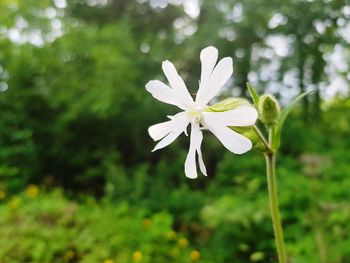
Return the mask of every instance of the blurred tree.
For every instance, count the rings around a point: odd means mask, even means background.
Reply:
[[[343,0],[336,1],[290,1],[289,5],[283,5],[279,11],[281,15],[285,17],[288,22],[283,25],[276,27],[272,32],[290,36],[294,39],[292,49],[295,51],[293,55],[285,59],[284,63],[288,63],[289,67],[280,73],[283,74],[292,67],[296,67],[298,72],[298,82],[300,93],[306,92],[307,87],[317,88],[314,97],[311,102],[307,98],[303,99],[304,117],[311,119],[319,119],[320,115],[320,88],[319,84],[324,80],[326,84],[330,84],[325,70],[328,61],[325,61],[326,53],[332,52],[336,44],[344,41],[338,31],[339,21],[346,19],[342,11],[345,3]],[[310,12],[302,12],[299,10],[310,10]],[[310,103],[313,103],[310,108]]]
[[[235,62],[234,67],[233,89],[226,89],[224,95],[246,95],[245,83],[252,80],[261,91],[267,87],[278,96],[282,94],[285,76],[294,71],[298,72],[296,84],[289,89],[294,92],[298,85],[301,92],[311,87],[326,85],[329,81],[325,70],[328,65],[327,57],[337,43],[347,47],[338,30],[349,20],[342,1],[313,1],[289,0],[282,3],[276,0],[234,1],[227,0],[192,2],[192,13],[183,7],[186,3],[171,1],[76,1],[13,1],[5,0],[0,2],[2,13],[0,20],[0,85],[5,92],[1,93],[0,107],[6,112],[13,112],[15,125],[8,125],[9,119],[3,117],[1,126],[26,131],[22,142],[30,151],[22,156],[30,155],[27,176],[33,180],[38,180],[44,175],[52,175],[67,186],[87,188],[95,181],[99,194],[103,191],[105,180],[115,165],[132,169],[144,161],[155,163],[160,155],[148,155],[152,142],[146,135],[147,126],[160,121],[163,110],[170,114],[173,108],[154,103],[151,96],[146,96],[144,85],[148,80],[156,78],[164,79],[160,66],[163,59],[172,60],[194,94],[197,90],[200,69],[199,52],[204,46],[215,45],[220,49],[220,56],[232,56]],[[319,90],[313,99],[304,102],[304,112],[308,117],[313,112],[319,117],[320,95]],[[215,147],[216,140],[208,140],[208,161],[214,174],[216,162],[222,157]],[[13,143],[7,137],[14,132],[3,129],[2,149],[11,148]],[[286,54],[281,55],[271,43],[283,48],[282,40],[288,42]],[[14,162],[4,157],[3,163],[12,167]],[[279,89],[270,89],[277,81]],[[170,159],[178,150],[168,154]],[[162,153],[162,158],[166,160],[167,153]],[[305,9],[311,12],[299,12]]]

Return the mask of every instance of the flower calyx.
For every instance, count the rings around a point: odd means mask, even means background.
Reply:
[[[224,100],[206,108],[205,111],[212,112],[220,112],[229,111],[234,109],[240,106],[251,106],[253,107],[249,102],[248,100],[241,98],[229,98]]]

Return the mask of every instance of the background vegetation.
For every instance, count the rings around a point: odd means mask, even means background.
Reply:
[[[286,124],[283,134],[283,147],[278,159],[278,176],[280,200],[288,252],[293,263],[350,263],[350,100],[349,96],[350,26],[350,3],[346,0],[290,0],[218,1],[178,0],[54,0],[0,0],[0,262],[85,262],[89,263],[170,262],[276,262],[273,233],[269,215],[263,157],[253,151],[243,156],[235,156],[224,150],[213,136],[206,134],[203,146],[204,158],[210,173],[208,177],[191,180],[184,178],[183,166],[188,147],[188,138],[183,137],[163,151],[151,153],[154,143],[147,134],[147,127],[162,120],[175,109],[156,101],[145,91],[144,84],[151,79],[163,79],[160,61],[168,59],[174,62],[192,93],[196,92],[200,72],[199,53],[202,48],[212,44],[220,50],[220,56],[231,56],[234,60],[234,76],[222,96],[247,95],[245,84],[248,80],[261,92],[272,92],[284,103],[305,90],[317,88],[317,92],[305,99]]]

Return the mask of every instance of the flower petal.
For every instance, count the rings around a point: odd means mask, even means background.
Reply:
[[[173,116],[170,116],[171,120],[169,121],[153,125],[149,127],[148,131],[153,140],[157,141],[158,140],[162,139],[155,147],[152,151],[156,151],[157,150],[165,147],[174,141],[181,133],[185,131],[187,126],[189,123],[185,112],[181,112]]]
[[[198,159],[200,170],[201,171],[203,175],[207,176],[207,173],[205,165],[203,159],[201,149],[199,145],[199,148],[197,148]]]
[[[203,90],[200,88],[207,83],[212,72],[214,68],[218,58],[218,51],[215,47],[211,46],[209,46],[201,51],[200,57],[201,63],[201,72],[200,87],[198,91],[197,98],[198,96],[200,97],[204,95],[199,95]]]
[[[194,125],[192,127],[191,134],[194,134],[194,136],[196,139],[195,143],[196,149],[198,156],[198,160],[200,169],[203,175],[207,176],[207,172],[206,169],[202,156],[201,148],[201,144],[203,139],[203,134],[199,127],[200,126]]]
[[[153,152],[160,149],[165,147],[172,143],[172,142],[176,140],[176,139],[182,132],[183,131],[172,131],[167,135],[156,145],[152,151]]]
[[[157,141],[163,138],[167,135],[174,129],[172,121],[168,121],[160,123],[150,126],[148,130],[149,134],[154,141]]]
[[[196,152],[198,155],[198,159],[201,172],[205,175],[207,175],[205,166],[203,161],[200,146],[201,148],[201,144],[203,137],[202,131],[200,131],[199,126],[192,124],[191,125],[190,147],[185,163],[185,173],[187,177],[192,179],[197,178],[196,156]]]
[[[174,66],[170,61],[167,60],[162,63],[162,68],[168,80],[170,85],[173,89],[176,95],[181,101],[181,103],[189,108],[194,103],[192,98],[187,89],[185,84],[183,80],[178,74]]]
[[[218,125],[229,126],[238,126],[236,127],[250,126],[254,125],[257,119],[258,115],[256,109],[250,106],[240,106],[232,110],[223,112],[203,112],[202,114],[204,122],[210,123]]]
[[[229,128],[228,127],[219,125],[219,126],[210,125],[207,124],[206,126],[220,141],[228,150],[236,154],[242,154],[248,151],[252,148],[252,142],[247,138],[241,135]]]
[[[151,93],[153,97],[162,102],[169,104],[175,105],[182,109],[186,110],[186,106],[181,102],[182,99],[178,97],[178,96],[175,91],[162,82],[158,80],[150,80],[146,85],[146,90]]]
[[[191,143],[190,146],[188,154],[186,158],[185,165],[185,173],[186,177],[193,179],[197,178],[198,177],[197,172],[195,154],[196,156],[196,150],[195,148]],[[191,135],[191,141],[192,139],[192,133]]]
[[[226,58],[221,59],[214,69],[209,77],[206,82],[202,83],[201,83],[196,100],[196,101],[199,105],[204,106],[216,95],[231,76],[233,71],[232,60],[232,58],[228,57],[224,57]]]

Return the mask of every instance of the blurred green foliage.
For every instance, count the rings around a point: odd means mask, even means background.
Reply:
[[[154,144],[146,132],[150,125],[164,120],[165,116],[172,113],[173,108],[156,101],[145,91],[144,86],[149,79],[164,79],[161,70],[161,60],[173,60],[192,93],[196,92],[200,72],[199,51],[210,44],[218,47],[221,56],[234,57],[234,79],[222,96],[247,95],[245,83],[249,79],[262,94],[265,89],[271,91],[269,84],[278,82],[280,89],[272,89],[276,97],[286,99],[285,94],[296,94],[310,88],[325,87],[331,82],[328,59],[333,50],[342,46],[346,58],[350,55],[348,43],[340,33],[349,23],[349,5],[342,1],[269,1],[265,0],[243,1],[201,1],[198,16],[186,14],[182,5],[165,1],[80,1],[46,0],[30,1],[0,0],[0,262],[85,262],[89,263],[170,262],[238,263],[243,262],[275,262],[273,231],[269,215],[263,157],[253,151],[243,156],[234,156],[224,150],[213,136],[206,134],[202,148],[209,176],[195,180],[185,179],[183,168],[188,146],[184,137],[160,152],[150,153]],[[326,101],[321,101],[321,93],[319,89],[288,117],[282,133],[282,147],[278,160],[278,182],[287,247],[292,263],[350,263],[350,139],[350,99],[346,96],[338,96]],[[290,44],[287,55],[281,55],[269,46],[266,39],[276,35],[286,37]],[[263,74],[270,62],[279,68],[269,78]],[[284,83],[285,76],[292,74],[296,84]],[[342,67],[338,73],[349,80],[349,73]]]
[[[172,229],[172,217],[169,213],[163,212],[152,214],[149,218],[145,209],[133,209],[125,202],[117,204],[107,203],[98,204],[91,198],[87,200],[87,204],[78,204],[65,198],[58,189],[48,194],[39,193],[33,194],[33,186],[27,192],[12,198],[5,205],[1,206],[1,218],[0,225],[2,236],[0,257],[3,262],[75,262],[79,261],[86,262],[105,262],[110,259],[116,262],[171,262],[185,261],[190,258],[192,246],[188,246],[188,241]],[[138,261],[137,258],[143,258]]]
[[[199,251],[201,262],[268,262],[276,260],[273,247],[273,232],[268,209],[268,202],[265,190],[266,185],[261,161],[258,155],[252,153],[245,156],[234,158],[228,153],[219,164],[217,176],[206,188],[200,190],[190,189],[185,185],[169,190],[160,187],[152,191],[158,191],[158,195],[149,195],[149,191],[144,191],[136,185],[155,180],[144,168],[135,173],[147,174],[140,182],[129,178],[129,183],[134,185],[127,196],[112,198],[108,196],[98,200],[89,195],[80,195],[78,201],[68,200],[60,190],[44,185],[40,189],[34,185],[29,185],[24,192],[13,195],[4,192],[0,193],[0,228],[2,235],[0,258],[5,262],[100,262],[109,259],[119,262],[132,262],[133,253],[142,252],[142,262],[191,262],[192,251]],[[350,256],[348,248],[350,244],[350,212],[349,178],[343,175],[350,170],[349,162],[344,161],[349,156],[337,151],[328,155],[304,154],[297,160],[291,157],[281,158],[278,170],[282,212],[288,251],[293,262],[319,262],[323,259],[329,262],[347,262]],[[342,164],[334,172],[334,163]],[[163,174],[162,170],[152,176],[159,176]],[[242,165],[234,165],[234,159]]]

